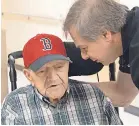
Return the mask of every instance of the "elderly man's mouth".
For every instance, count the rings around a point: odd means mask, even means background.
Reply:
[[[54,88],[60,85],[61,84],[54,84],[52,85],[51,85],[47,88]]]
[[[56,87],[58,85],[52,85],[49,87]]]

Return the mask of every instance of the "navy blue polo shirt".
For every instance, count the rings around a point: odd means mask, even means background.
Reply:
[[[132,79],[136,87],[139,89],[139,7],[135,7],[130,11],[129,11],[127,16],[126,23],[122,29],[121,32],[123,48],[123,54],[120,58],[119,63],[120,65],[119,70],[125,73],[127,73],[131,74]]]

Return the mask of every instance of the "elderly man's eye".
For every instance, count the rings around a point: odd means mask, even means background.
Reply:
[[[39,76],[43,76],[44,75],[46,71],[44,70],[40,70],[42,71],[38,71],[36,74]]]
[[[42,74],[46,71],[42,70],[38,72],[38,74]]]
[[[57,66],[57,68],[62,68],[62,66]]]
[[[40,73],[44,73],[46,71],[43,70],[41,71],[40,72]]]
[[[60,69],[64,66],[61,65],[59,65],[54,67],[57,69]]]

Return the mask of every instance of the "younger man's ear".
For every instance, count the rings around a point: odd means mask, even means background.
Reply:
[[[112,33],[110,31],[106,31],[103,35],[105,38],[107,42],[112,42]]]
[[[24,70],[23,68],[23,72],[27,79],[31,82],[32,82],[32,77],[30,73],[30,70],[29,70],[25,68]]]

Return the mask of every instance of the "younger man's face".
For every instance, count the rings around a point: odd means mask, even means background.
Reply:
[[[60,99],[64,94],[68,87],[68,74],[69,66],[69,62],[64,60],[56,60],[47,63],[43,66],[36,72],[31,71],[29,70],[25,70],[24,72],[26,76],[31,82],[38,90],[43,96],[46,96],[53,100],[56,99]],[[27,76],[27,72],[28,74],[30,76]]]

